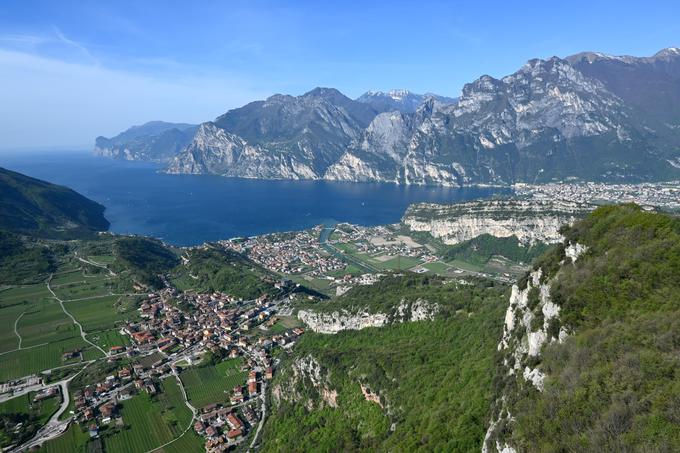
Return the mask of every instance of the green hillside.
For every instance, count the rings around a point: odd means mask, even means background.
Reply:
[[[633,205],[600,207],[589,217],[564,231],[567,240],[588,246],[588,251],[574,263],[562,253],[550,253],[537,263],[553,277],[550,296],[561,307],[560,322],[571,334],[563,343],[552,343],[546,347],[538,365],[546,374],[545,390],[540,392],[520,379],[505,380],[503,393],[509,403],[507,408],[516,420],[499,435],[522,451],[680,451],[680,219],[668,215],[645,212]]]
[[[43,237],[69,239],[89,235],[94,232],[107,230],[110,224],[103,216],[105,207],[68,188],[35,179],[0,167],[0,230]]]
[[[329,335],[307,333],[297,345],[273,383],[274,406],[264,431],[263,450],[268,451],[465,451],[478,450],[486,428],[485,424],[492,399],[495,350],[501,331],[503,311],[507,302],[507,287],[502,285],[466,285],[444,284],[439,280],[415,279],[408,277],[386,279],[382,284],[365,287],[342,300],[365,301],[382,300],[387,292],[398,305],[401,296],[418,293],[425,299],[451,304],[435,320],[406,323]],[[316,385],[308,378],[300,379],[299,363],[312,357],[319,364],[320,374]],[[366,400],[360,386],[379,396],[379,403]],[[330,402],[335,391],[335,408]],[[384,310],[388,305],[380,303],[379,307]]]
[[[493,256],[498,255],[514,262],[530,263],[537,257],[544,253],[549,246],[544,243],[537,243],[529,245],[524,245],[520,243],[516,236],[504,237],[497,237],[487,234],[483,234],[474,238],[452,246],[445,252],[444,257],[447,260],[459,260],[479,265],[485,265]]]

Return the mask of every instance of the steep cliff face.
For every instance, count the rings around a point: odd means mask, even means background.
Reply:
[[[369,327],[382,327],[392,323],[410,322],[426,320],[431,320],[439,311],[439,306],[421,299],[409,303],[402,299],[393,311],[386,313],[371,313],[364,311],[354,313],[348,310],[343,310],[331,312],[317,312],[309,310],[300,310],[297,317],[315,332],[326,334],[334,334],[346,330],[359,330]]]
[[[594,206],[568,202],[553,202],[528,199],[526,200],[493,200],[481,202],[471,202],[448,205],[423,203],[411,205],[402,218],[402,223],[412,231],[426,232],[448,244],[456,244],[486,234],[498,237],[518,236],[520,243],[531,244],[538,242],[553,243],[561,240],[560,228],[564,225],[572,224],[575,220],[586,215]]]
[[[245,140],[218,127],[212,123],[204,123],[199,128],[192,141],[182,153],[174,158],[170,163],[167,170],[170,173],[209,174],[249,178],[284,179],[318,179],[315,171],[310,167],[311,163],[309,159],[300,158],[299,156],[271,153],[259,146],[250,144]]]
[[[565,241],[537,260],[532,272],[513,287],[498,348],[500,360],[496,388],[497,393],[483,447],[483,452],[582,451],[675,451],[680,445],[680,420],[673,409],[677,403],[677,374],[680,330],[677,273],[680,266],[677,241],[680,228],[677,219],[666,215],[642,212],[637,206],[602,207],[564,231]]]
[[[300,96],[276,95],[227,112],[205,127],[191,144],[183,148],[184,131],[178,128],[123,140],[98,138],[97,146],[100,154],[127,159],[166,159],[178,154],[168,171],[174,173],[197,172],[254,178],[315,179],[358,181],[385,181],[404,184],[458,186],[476,184],[508,185],[518,182],[536,183],[569,179],[605,181],[635,181],[672,179],[680,176],[680,156],[677,145],[680,136],[680,126],[677,122],[680,68],[680,52],[670,47],[649,58],[619,57],[588,53],[570,57],[531,60],[514,73],[500,79],[485,75],[464,86],[461,97],[456,100],[434,96],[418,96],[404,91],[369,93],[354,101],[333,88],[317,88]],[[244,149],[235,160],[233,148]]]

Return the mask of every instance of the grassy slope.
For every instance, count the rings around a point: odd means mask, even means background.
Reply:
[[[487,414],[493,392],[492,383],[496,345],[501,331],[502,315],[507,299],[505,287],[480,288],[477,297],[470,297],[463,289],[467,303],[456,316],[452,311],[435,320],[393,325],[385,328],[340,333],[335,335],[306,334],[294,350],[294,357],[314,356],[330,378],[329,388],[338,390],[338,409],[326,405],[319,409],[319,395],[310,384],[296,389],[313,402],[315,409],[309,411],[303,403],[282,403],[274,408],[264,432],[264,449],[268,451],[329,451],[365,449],[383,451],[412,451],[417,449],[448,451],[472,451],[479,450],[484,433]],[[360,382],[379,394],[386,409],[364,399],[360,389]],[[285,388],[290,376],[290,369],[285,366],[273,384]],[[373,297],[382,297],[386,288],[376,285],[372,287]],[[443,291],[441,287],[434,287],[433,294]],[[460,290],[449,289],[449,296]],[[390,431],[391,423],[396,423],[394,431]],[[420,293],[427,292],[427,288],[420,287]]]
[[[546,347],[541,367],[548,372],[545,393],[539,393],[523,385],[515,390],[510,412],[517,416],[512,441],[525,451],[680,451],[680,284],[680,220],[666,215],[646,213],[634,206],[602,207],[585,220],[565,232],[568,239],[587,245],[591,249],[573,265],[558,266],[555,253],[541,259],[542,268],[559,272],[550,295],[562,307],[561,321],[576,332],[563,344]]]

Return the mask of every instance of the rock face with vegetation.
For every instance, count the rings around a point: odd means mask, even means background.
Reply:
[[[333,335],[307,332],[278,369],[272,385],[272,410],[263,432],[262,448],[267,451],[412,451],[417,450],[466,451],[479,449],[484,435],[486,417],[493,395],[492,375],[495,368],[494,356],[497,340],[502,332],[502,315],[508,294],[508,286],[481,280],[462,283],[410,274],[387,277],[374,285],[354,288],[343,297],[307,309],[324,315],[338,311],[397,314],[404,302],[427,301],[438,306],[438,311],[424,319],[405,322],[388,322],[382,327],[371,327],[356,331],[341,331]]]
[[[497,396],[484,445],[484,451],[676,451],[680,446],[680,418],[677,413],[680,378],[680,326],[678,322],[680,311],[680,220],[667,215],[644,212],[637,206],[601,207],[584,220],[564,230],[565,241],[537,261],[532,272],[514,287],[505,319],[504,333],[498,347],[501,358],[497,381]]]
[[[678,107],[680,68],[680,50],[669,47],[650,57],[617,57],[589,52],[565,58],[533,59],[511,74],[499,79],[484,75],[464,86],[459,99],[414,95],[405,91],[366,94],[354,101],[333,88],[317,88],[300,96],[276,95],[230,111],[210,122],[204,123],[184,147],[176,136],[190,130],[174,128],[166,132],[137,137],[137,129],[123,133],[133,138],[97,139],[101,154],[122,158],[159,160],[172,157],[168,173],[203,173],[252,178],[299,179],[321,179],[351,181],[387,181],[402,184],[458,186],[478,184],[508,185],[519,182],[539,183],[557,180],[638,181],[671,180],[680,176]]]
[[[554,243],[561,240],[560,228],[566,224],[571,224],[577,219],[586,215],[594,207],[590,205],[563,201],[556,202],[530,199],[525,200],[511,199],[500,199],[468,202],[448,205],[425,203],[412,204],[407,210],[401,220],[402,224],[412,231],[419,232],[426,232],[448,244],[456,244],[486,235],[502,238],[515,236],[521,245],[529,245],[537,242]]]
[[[41,237],[69,239],[85,236],[108,229],[109,223],[103,215],[105,207],[68,188],[32,178],[0,167],[0,230],[21,234],[28,234]]]

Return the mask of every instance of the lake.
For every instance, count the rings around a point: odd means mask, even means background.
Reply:
[[[160,165],[147,163],[118,161],[96,157],[87,153],[54,151],[42,153],[0,153],[0,166],[51,182],[67,186],[106,206],[105,216],[111,223],[111,232],[127,234],[132,233],[156,237],[173,244],[183,246],[194,245],[209,241],[281,231],[298,230],[329,222],[347,222],[367,226],[398,222],[408,205],[415,202],[454,202],[509,193],[509,189],[487,188],[452,188],[401,186],[385,183],[354,183],[319,181],[278,181],[254,180],[204,175],[168,175],[159,172]]]

